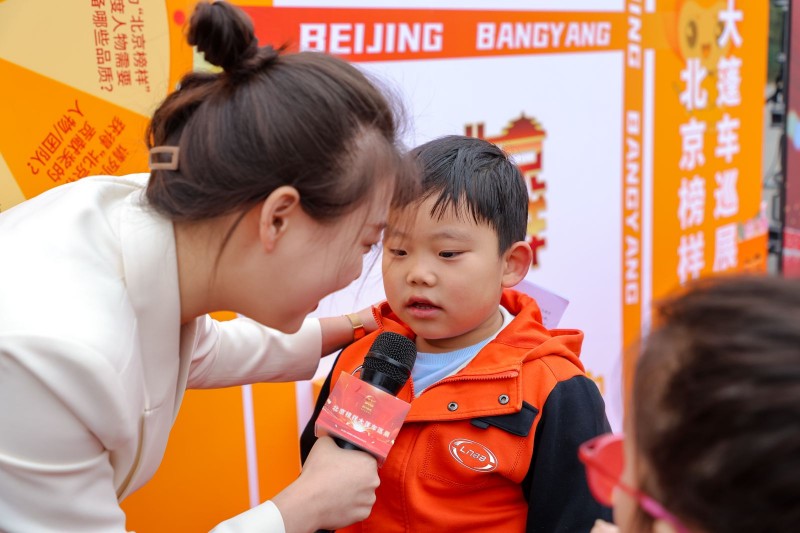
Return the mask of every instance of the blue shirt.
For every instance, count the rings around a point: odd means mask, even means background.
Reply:
[[[500,328],[492,335],[473,345],[450,352],[434,353],[418,352],[412,373],[415,397],[420,395],[424,390],[442,379],[456,373],[467,365],[478,353],[484,346],[494,339],[497,335],[514,317],[504,308],[500,305],[500,310],[503,317],[503,322]]]

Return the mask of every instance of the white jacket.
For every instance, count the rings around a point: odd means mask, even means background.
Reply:
[[[148,175],[135,175],[121,178],[100,176],[61,186],[0,214],[0,531],[124,532],[125,516],[117,503],[149,480],[161,462],[171,428],[186,388],[213,388],[265,381],[289,381],[311,378],[318,364],[321,350],[320,322],[310,319],[296,335],[286,335],[244,318],[221,324],[205,316],[181,327],[176,252],[172,223],[147,207],[142,194]],[[218,531],[283,531],[283,521],[273,504],[263,505],[217,527]]]

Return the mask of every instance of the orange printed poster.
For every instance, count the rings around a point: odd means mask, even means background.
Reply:
[[[558,327],[581,329],[586,334],[580,358],[603,394],[613,429],[621,430],[624,389],[632,374],[636,354],[621,355],[649,330],[653,303],[699,277],[765,269],[767,230],[760,198],[768,3],[739,0],[530,0],[523,9],[519,0],[438,0],[433,10],[429,1],[237,0],[253,20],[261,44],[330,53],[352,62],[374,80],[402,112],[402,142],[409,148],[443,135],[462,134],[484,138],[502,147],[522,169],[529,198],[526,237],[537,254],[526,280],[569,301]],[[183,39],[193,0],[85,0],[49,3],[47,16],[31,0],[0,0],[0,113],[0,212],[47,189],[93,174],[147,172],[143,136],[149,115],[188,70],[203,65]],[[148,532],[204,530],[275,495],[299,475],[298,431],[308,421],[311,389],[303,384],[259,384],[218,391],[193,391],[186,396],[163,463],[152,482],[123,502],[129,529]],[[383,299],[379,268],[375,265],[350,287],[322,301],[319,308],[326,316],[347,313]],[[319,375],[327,373],[325,357]]]
[[[635,45],[628,48],[626,92],[623,212],[624,216],[623,287],[625,345],[630,346],[650,326],[652,304],[662,297],[701,276],[722,275],[743,271],[766,271],[767,223],[761,200],[761,173],[763,122],[763,98],[766,75],[767,4],[730,0],[664,0],[657,2],[657,10],[642,13]],[[625,361],[626,376],[631,377],[634,355],[629,353]]]
[[[22,0],[4,0],[0,5],[0,73],[0,112],[4,118],[4,127],[0,129],[0,211],[55,186],[98,174],[117,175],[147,171],[144,137],[148,116],[192,64],[191,51],[180,43],[189,0],[93,0],[51,3],[45,17],[39,4]]]
[[[654,133],[653,242],[659,244],[653,248],[653,296],[657,297],[700,276],[750,270],[766,270],[766,228],[760,193],[762,155],[763,101],[766,60],[764,52],[768,14],[767,4],[757,5],[739,0],[723,2],[674,1],[674,12],[667,11],[660,20],[667,47],[654,50],[654,122],[658,125]]]

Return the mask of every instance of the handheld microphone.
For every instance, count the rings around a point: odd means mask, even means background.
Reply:
[[[360,380],[343,372],[339,381],[332,391],[326,404],[330,404],[333,397],[340,393],[332,411],[339,414],[352,415],[347,406],[358,411],[356,405],[363,402],[362,408],[369,405],[372,414],[379,408],[395,414],[400,417],[377,429],[383,440],[386,441],[398,432],[409,406],[395,397],[408,380],[417,355],[415,343],[402,335],[391,332],[383,332],[377,336],[365,358],[361,369]],[[359,450],[372,455],[381,463],[388,452],[391,442],[384,442],[384,447],[372,446],[376,449],[369,450],[342,438],[335,436],[335,432],[344,430],[326,405],[322,410],[317,420],[317,426],[326,427],[337,445],[342,449]],[[388,395],[389,400],[405,405],[405,409],[389,408],[384,402],[373,397],[373,391],[355,395],[347,385],[342,389],[343,382],[350,381],[367,383],[361,388],[373,388],[375,396]],[[318,530],[317,533],[334,533],[330,530]],[[391,432],[385,428],[395,426]]]
[[[415,362],[417,352],[415,343],[404,336],[393,332],[383,332],[377,336],[365,358],[361,371],[360,379],[365,382],[395,397],[406,383],[410,375]],[[333,437],[339,448],[359,450],[369,452],[354,444],[338,437]]]

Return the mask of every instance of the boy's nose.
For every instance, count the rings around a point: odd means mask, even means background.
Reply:
[[[407,276],[407,282],[411,285],[432,285],[435,283],[436,277],[432,270],[425,266],[424,262],[418,261],[410,266]]]

